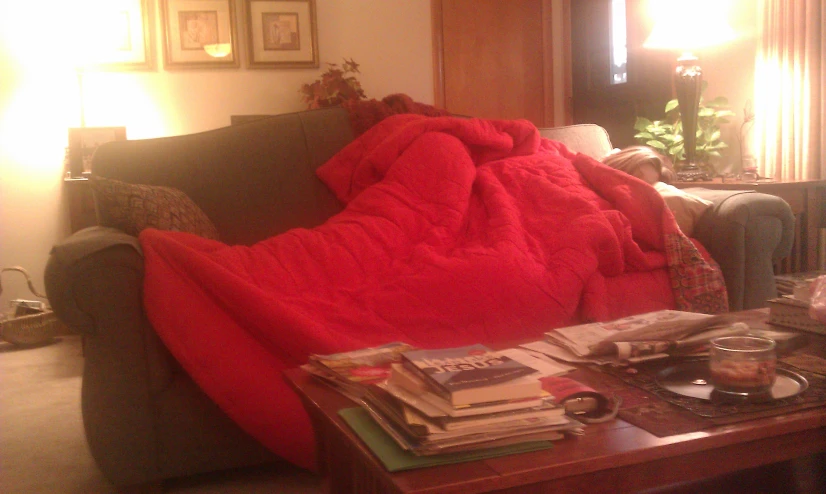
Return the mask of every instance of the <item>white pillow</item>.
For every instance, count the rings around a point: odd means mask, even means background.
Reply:
[[[678,188],[662,182],[657,182],[653,187],[658,191],[673,214],[678,225],[685,235],[691,237],[696,223],[706,210],[712,206],[712,202],[688,193]]]

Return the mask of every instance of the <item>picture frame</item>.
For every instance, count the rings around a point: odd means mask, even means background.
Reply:
[[[126,127],[74,127],[69,129],[68,139],[69,143],[68,150],[68,169],[70,177],[76,177],[87,176],[91,174],[91,158],[98,146],[107,142],[126,140]]]
[[[164,68],[169,69],[206,68],[236,68],[240,66],[238,51],[236,20],[236,7],[235,0],[161,0],[160,4],[164,39]]]
[[[318,41],[316,14],[316,0],[244,0],[245,24],[247,47],[247,63],[249,68],[319,68]]]
[[[102,47],[89,67],[98,70],[125,71],[134,70],[152,70],[156,69],[154,33],[154,0],[109,0],[98,6],[95,15],[98,26],[98,47]]]

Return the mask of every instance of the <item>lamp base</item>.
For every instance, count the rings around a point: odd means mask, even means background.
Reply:
[[[703,170],[694,163],[683,163],[676,172],[677,181],[683,182],[704,181],[713,180],[711,174]]]

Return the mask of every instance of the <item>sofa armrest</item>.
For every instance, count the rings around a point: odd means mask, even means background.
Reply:
[[[773,260],[790,255],[794,237],[794,217],[788,204],[782,199],[775,196],[751,191],[714,190],[699,188],[686,188],[687,192],[711,201],[713,205],[700,219],[695,228],[694,235],[706,248],[721,268],[727,286],[730,310],[742,310],[766,306],[766,300],[777,296],[774,274]]]
[[[91,227],[77,232],[52,248],[45,270],[45,285],[48,299],[52,308],[60,319],[75,331],[86,334],[94,334],[101,314],[124,309],[126,303],[131,313],[140,308],[140,293],[129,288],[130,298],[127,302],[121,296],[124,290],[113,290],[110,283],[118,283],[123,286],[125,270],[131,274],[128,278],[143,277],[143,257],[138,239],[113,228]]]
[[[84,363],[81,398],[82,413],[86,439],[93,457],[106,478],[117,486],[130,486],[155,482],[161,479],[275,460],[275,456],[242,431],[187,377],[150,324],[143,309],[142,298],[144,262],[138,239],[112,228],[92,227],[78,232],[53,247],[46,268],[45,279],[48,298],[58,317],[74,329],[83,333],[83,351]]]

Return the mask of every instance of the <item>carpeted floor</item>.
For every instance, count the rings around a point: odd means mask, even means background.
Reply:
[[[34,348],[21,349],[0,340],[0,494],[108,494],[118,492],[101,474],[89,452],[84,436],[80,407],[80,389],[83,359],[81,353],[80,336],[60,336],[54,343]],[[276,465],[259,468],[231,471],[171,481],[165,484],[165,493],[251,494],[262,493],[313,494],[322,492],[321,481],[318,477],[286,465]]]

